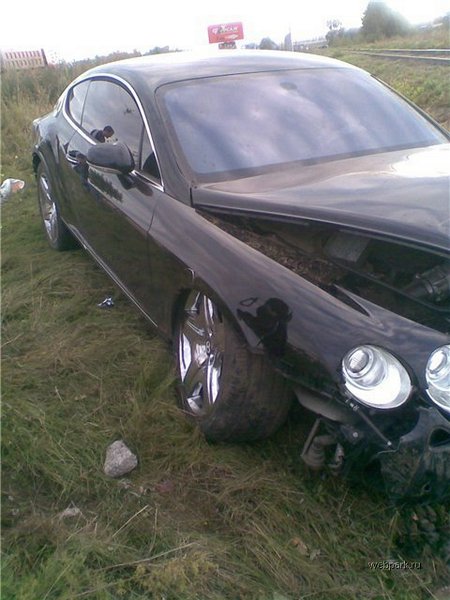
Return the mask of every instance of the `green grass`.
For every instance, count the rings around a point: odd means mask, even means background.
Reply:
[[[272,440],[250,445],[209,445],[177,409],[171,351],[82,250],[58,254],[47,247],[40,223],[30,159],[32,119],[49,109],[74,72],[66,69],[4,76],[2,100],[2,176],[26,179],[26,190],[5,203],[2,212],[2,393],[3,527],[2,600],[125,599],[361,600],[419,600],[432,597],[432,591],[444,584],[449,574],[444,562],[418,530],[414,543],[405,534],[419,521],[413,509],[392,507],[384,497],[377,497],[361,487],[339,480],[310,477],[299,461],[301,424],[298,411]],[[104,477],[102,467],[107,445],[122,437],[139,457],[139,467],[123,482]],[[367,563],[390,558],[420,560],[422,569],[401,571],[371,570]],[[448,514],[438,505],[436,521],[443,530],[448,526]],[[60,518],[60,513],[71,504],[81,509],[78,517]],[[109,310],[98,308],[97,304],[113,293],[116,306]]]
[[[340,38],[336,38],[333,43],[333,48],[340,47],[354,47],[358,49],[404,49],[448,49],[450,44],[450,34],[448,25],[442,24],[438,26],[425,29],[415,28],[406,35],[380,39],[369,43],[363,36],[361,32],[352,39],[346,37]]]
[[[441,125],[450,130],[450,80],[448,67],[389,59],[384,59],[353,53],[346,49],[340,48],[338,49],[328,49],[326,53],[335,58],[348,62],[366,70],[386,83],[427,112]]]

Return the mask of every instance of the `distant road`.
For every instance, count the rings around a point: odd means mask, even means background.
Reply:
[[[450,49],[393,49],[383,50],[385,49],[377,51],[351,51],[352,53],[361,54],[394,60],[399,60],[418,61],[442,65],[443,66],[450,66]]]

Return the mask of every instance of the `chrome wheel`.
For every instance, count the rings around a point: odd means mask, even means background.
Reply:
[[[45,173],[41,173],[39,177],[39,199],[42,217],[47,235],[51,243],[55,244],[58,239],[58,216],[56,204],[51,195],[50,186],[47,177]]]
[[[221,314],[212,301],[206,296],[198,292],[191,292],[186,302],[184,312],[178,335],[178,369],[184,388],[184,396],[187,408],[195,415],[204,415],[217,400],[220,389],[224,352],[224,326]]]

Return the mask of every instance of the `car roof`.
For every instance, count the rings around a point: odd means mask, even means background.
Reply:
[[[278,51],[249,50],[245,51],[231,50],[217,50],[215,51],[189,52],[174,52],[158,55],[153,55],[127,59],[99,66],[83,74],[82,78],[103,74],[109,74],[121,77],[133,85],[138,85],[144,83],[154,89],[165,84],[190,79],[257,72],[299,69],[340,68],[358,69],[346,63],[330,58],[312,54]]]

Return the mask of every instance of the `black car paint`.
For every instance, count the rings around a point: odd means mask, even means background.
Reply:
[[[450,164],[450,146],[439,145],[426,148],[388,152],[353,158],[323,162],[307,166],[296,165],[274,173],[214,184],[200,186],[192,192],[194,205],[232,211],[293,219],[305,219],[330,223],[385,237],[392,236],[410,243],[424,245],[448,255],[450,226],[449,181],[446,172],[439,170],[439,165]]]
[[[297,383],[355,409],[341,386],[340,360],[352,347],[367,343],[382,346],[400,359],[411,377],[415,389],[405,411],[410,414],[416,404],[428,407],[428,411],[441,414],[426,395],[425,367],[432,351],[450,341],[446,334],[403,317],[343,289],[318,287],[214,225],[208,217],[210,213],[246,215],[303,223],[324,222],[425,247],[444,255],[448,252],[448,215],[445,204],[445,179],[436,172],[436,178],[415,176],[411,170],[401,173],[395,165],[405,165],[417,155],[445,151],[445,147],[399,151],[333,161],[230,182],[197,186],[185,180],[169,145],[152,92],[165,83],[192,78],[192,63],[183,57],[179,65],[166,73],[164,60],[149,74],[146,60],[119,63],[91,70],[90,76],[110,76],[125,78],[141,99],[158,154],[164,186],[136,172],[120,176],[91,166],[85,179],[76,170],[76,153],[87,155],[94,142],[73,124],[63,108],[36,122],[35,164],[44,161],[60,204],[61,215],[66,225],[165,336],[171,339],[178,302],[188,289],[199,289],[216,301],[232,320],[254,352],[267,352],[275,368]],[[256,65],[252,57],[234,61],[221,60],[221,73],[299,67],[298,59],[275,56]],[[195,69],[195,77],[215,76],[218,70],[206,59]],[[380,432],[378,448],[392,450],[392,443]],[[379,219],[380,201],[390,209],[389,218]],[[307,59],[302,68],[314,68],[317,59]],[[374,412],[355,407],[359,414],[374,417]],[[416,212],[409,218],[411,204]],[[372,423],[384,412],[379,410]]]
[[[207,285],[208,291],[226,305],[245,335],[248,343],[256,350],[262,349],[258,333],[239,317],[239,311],[248,310],[248,298],[256,299],[251,308],[253,313],[271,298],[281,298],[293,316],[287,324],[287,341],[285,352],[279,356],[280,364],[290,368],[290,375],[295,370],[301,379],[302,369],[296,370],[297,362],[294,357],[298,354],[310,369],[316,364],[323,381],[325,372],[335,381],[339,380],[340,359],[353,347],[369,340],[400,356],[414,373],[424,373],[427,360],[432,350],[449,339],[445,335],[393,314],[367,301],[348,293],[349,303],[309,282],[208,222],[201,214],[179,204],[176,200],[166,199],[163,207],[157,206],[151,231],[152,245],[150,252],[152,262],[159,247],[167,256],[165,265],[162,269],[152,313],[165,331],[170,332],[169,314],[166,306],[177,294],[172,271],[174,262],[180,271],[188,267],[195,273],[195,285]],[[159,256],[153,261],[161,265],[163,257]],[[235,277],[238,264],[239,278]],[[322,323],[318,332],[316,323]],[[189,264],[184,262],[189,255]],[[210,258],[205,262],[205,254]],[[425,384],[421,378],[421,388]]]

